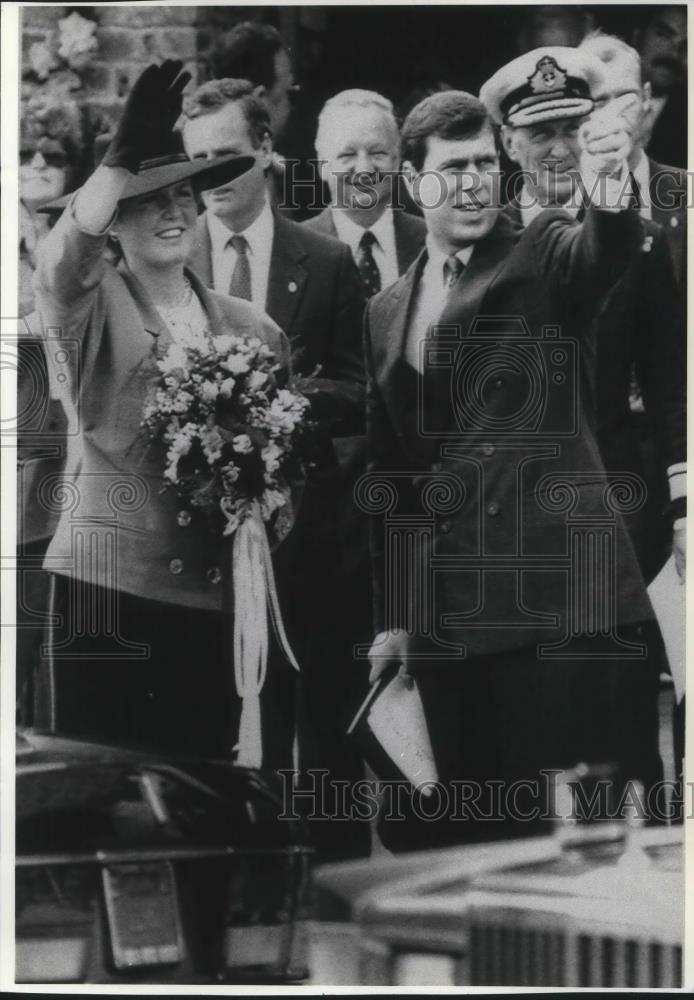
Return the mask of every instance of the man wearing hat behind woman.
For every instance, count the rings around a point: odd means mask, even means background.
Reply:
[[[157,449],[149,449],[141,427],[145,398],[159,374],[157,362],[172,344],[225,333],[264,340],[287,371],[289,346],[276,324],[247,303],[208,291],[186,266],[197,216],[196,188],[229,182],[251,166],[250,159],[230,155],[192,165],[173,129],[181,110],[182,92],[190,77],[176,60],[147,68],[131,90],[119,126],[102,162],[69,204],[41,249],[35,289],[44,332],[58,331],[65,344],[56,376],[79,412],[79,433],[70,443],[65,480],[51,498],[63,511],[44,564],[53,574],[53,610],[55,617],[37,687],[35,724],[64,734],[141,747],[228,756],[236,740],[240,704],[234,694],[227,616],[222,613],[222,543],[210,530],[204,514],[161,491],[163,467]],[[274,698],[263,762],[269,767],[291,766],[294,725],[290,712],[279,707],[291,699],[290,691]],[[115,239],[121,258],[116,267],[104,259],[107,239]]]

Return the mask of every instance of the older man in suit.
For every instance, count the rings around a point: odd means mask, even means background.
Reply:
[[[372,680],[396,666],[414,676],[424,707],[441,785],[435,809],[412,795],[410,823],[382,823],[392,847],[426,846],[438,838],[460,840],[530,829],[528,802],[508,797],[513,781],[537,782],[542,770],[589,761],[619,761],[628,776],[652,780],[660,765],[656,745],[643,745],[637,762],[624,731],[630,704],[613,700],[613,683],[625,672],[639,669],[642,623],[653,616],[634,553],[579,400],[581,340],[590,328],[596,305],[643,243],[641,221],[635,213],[619,210],[614,186],[625,174],[626,133],[613,118],[594,119],[585,134],[582,169],[587,187],[602,199],[578,226],[562,212],[543,212],[525,232],[500,213],[494,192],[498,163],[494,132],[484,106],[468,93],[448,92],[427,98],[410,113],[403,128],[404,165],[428,227],[426,249],[402,279],[368,303],[365,334],[372,510],[388,508],[386,518],[373,518],[377,633],[371,650]],[[531,117],[542,104],[591,111],[590,82],[594,67],[568,50],[537,54],[533,67],[509,65],[508,110]],[[575,560],[599,522],[610,534],[610,548],[594,563]],[[581,595],[600,602],[598,627]],[[542,810],[542,787],[532,784],[534,806]],[[501,788],[502,806],[494,805],[494,787]],[[464,783],[464,801],[454,793]]]
[[[361,777],[361,762],[344,735],[352,708],[357,706],[367,668],[355,669],[344,623],[349,616],[342,597],[345,582],[355,571],[354,555],[344,538],[340,520],[345,488],[336,451],[341,436],[363,432],[364,408],[364,380],[361,342],[363,292],[349,249],[335,239],[312,231],[271,211],[264,179],[272,158],[272,141],[267,110],[247,81],[224,79],[202,85],[186,103],[183,140],[190,157],[217,156],[221,149],[254,157],[255,165],[242,180],[204,194],[205,211],[198,220],[197,239],[189,263],[208,285],[259,304],[289,337],[295,372],[311,378],[312,415],[319,425],[319,451],[311,481],[307,484],[297,524],[281,554],[278,577],[290,630],[301,665],[305,712],[303,770],[328,769],[332,778],[351,781]],[[325,854],[365,853],[370,845],[368,827],[346,823],[316,824],[316,839]],[[335,814],[334,806],[325,802],[326,814]]]
[[[391,102],[376,92],[353,89],[338,93],[326,103],[320,114],[316,139],[316,151],[320,161],[322,178],[330,193],[332,203],[318,215],[304,223],[309,228],[338,238],[348,244],[361,275],[367,297],[391,284],[407,270],[422,248],[426,233],[425,223],[419,218],[405,213],[398,204],[397,185],[399,180],[400,152],[399,132]]]

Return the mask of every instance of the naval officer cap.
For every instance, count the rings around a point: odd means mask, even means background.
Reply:
[[[594,57],[575,48],[563,46],[545,46],[528,52],[505,65],[484,84],[480,92],[480,99],[495,122],[516,127],[558,119],[581,117],[591,112],[594,106],[593,95],[603,76],[600,62]]]

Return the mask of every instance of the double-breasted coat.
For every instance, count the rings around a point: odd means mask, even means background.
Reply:
[[[524,231],[502,214],[489,234],[476,245],[464,274],[451,291],[442,315],[423,346],[437,367],[419,375],[403,357],[409,322],[426,255],[425,251],[398,282],[369,301],[365,323],[369,476],[374,477],[362,494],[369,507],[368,490],[374,490],[373,543],[376,629],[403,627],[411,634],[411,653],[429,661],[438,655],[476,657],[583,637],[643,621],[653,616],[641,574],[621,513],[635,500],[611,486],[581,401],[581,385],[591,353],[582,342],[604,297],[643,245],[642,225],[636,212],[608,213],[590,208],[582,225],[560,211],[545,211]],[[398,563],[398,518],[416,518],[417,551]],[[577,553],[592,529],[599,526],[599,541],[586,542],[590,554]],[[418,578],[403,594],[399,579],[405,573]],[[589,578],[587,569],[602,558],[601,572]],[[391,487],[378,495],[376,482],[385,479]]]

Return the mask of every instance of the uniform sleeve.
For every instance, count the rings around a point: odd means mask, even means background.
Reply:
[[[527,234],[533,241],[537,260],[541,273],[566,315],[595,315],[603,297],[618,280],[640,252],[643,241],[643,231],[641,219],[635,210],[608,212],[590,205],[581,224],[574,223],[563,211],[546,211],[541,213],[528,229]]]

